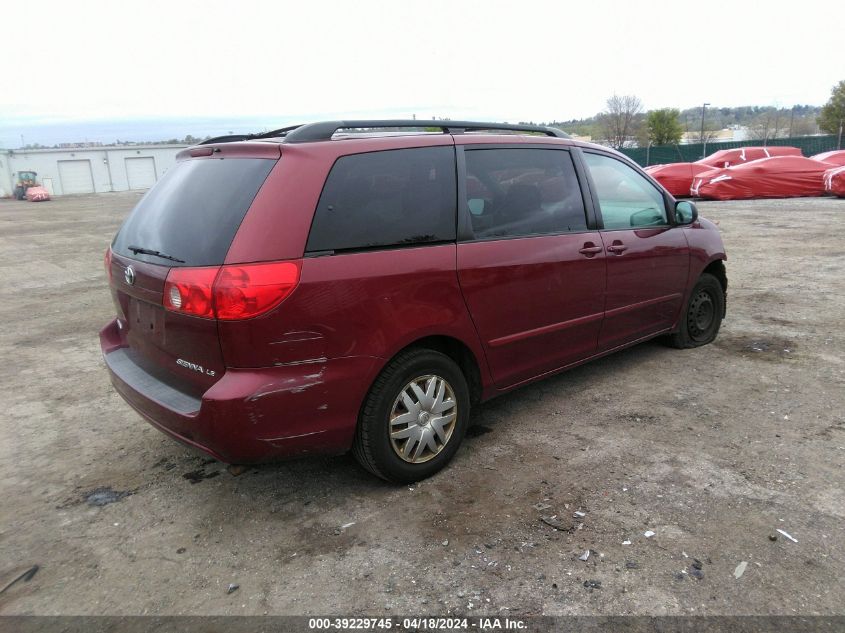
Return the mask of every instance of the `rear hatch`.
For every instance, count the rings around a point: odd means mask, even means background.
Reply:
[[[122,349],[120,362],[136,364],[146,375],[197,399],[224,374],[225,369],[215,320],[181,313],[164,308],[165,283],[171,270],[209,267],[209,272],[222,265],[235,234],[255,196],[275,164],[277,159],[236,156],[229,158],[192,158],[177,162],[144,197],[129,215],[113,241],[107,261],[112,295],[117,312]]]

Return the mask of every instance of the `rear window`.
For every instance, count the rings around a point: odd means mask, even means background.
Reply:
[[[450,146],[393,150],[345,156],[338,159],[330,172],[318,204],[307,246],[309,252],[373,248],[447,241],[454,241],[456,233],[456,183],[454,149]]]
[[[233,238],[251,203],[276,161],[269,159],[238,158],[234,159],[197,159],[177,162],[143,198],[129,215],[113,241],[112,249],[120,255],[152,263],[173,266],[209,266],[222,264]],[[129,246],[160,252],[182,261],[175,261],[151,255],[134,253]]]

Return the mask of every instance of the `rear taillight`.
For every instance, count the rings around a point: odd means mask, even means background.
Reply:
[[[276,262],[268,263],[222,267],[214,285],[214,299],[217,318],[223,320],[234,320],[251,318],[267,312],[280,304],[295,288],[299,280],[300,264],[292,262]]]
[[[112,260],[111,250],[109,246],[106,251],[104,257],[104,266],[107,277],[110,284],[112,280],[111,259]]]
[[[209,267],[207,268],[171,268],[167,276],[164,287],[163,302],[164,307],[169,310],[210,319],[214,317],[212,288],[215,279],[219,271],[219,267]]]
[[[280,304],[295,288],[299,281],[300,263],[288,261],[203,268],[172,268],[167,277],[164,288],[163,305],[168,310],[206,318],[217,318],[223,320],[234,320],[247,319],[266,313]]]

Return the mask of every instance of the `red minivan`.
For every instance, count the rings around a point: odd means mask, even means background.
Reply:
[[[675,347],[695,347],[713,341],[726,311],[725,251],[718,230],[687,201],[678,202],[630,160],[609,149],[571,140],[558,129],[449,121],[338,121],[304,125],[259,135],[222,137],[182,151],[175,166],[148,192],[124,222],[106,254],[105,263],[117,316],[100,333],[102,352],[116,390],[150,423],[173,437],[228,463],[251,463],[304,454],[353,452],[360,463],[375,475],[396,482],[418,481],[443,468],[459,448],[474,404],[613,351],[663,334]]]

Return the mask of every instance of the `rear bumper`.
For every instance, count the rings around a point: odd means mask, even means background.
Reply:
[[[352,357],[333,359],[319,359],[269,368],[230,369],[199,399],[179,391],[159,380],[134,363],[131,352],[121,345],[116,324],[114,320],[100,332],[101,346],[112,383],[120,395],[152,425],[181,442],[199,449],[224,462],[231,463],[253,463],[308,454],[345,452],[350,448],[361,404],[381,361],[371,357]]]

